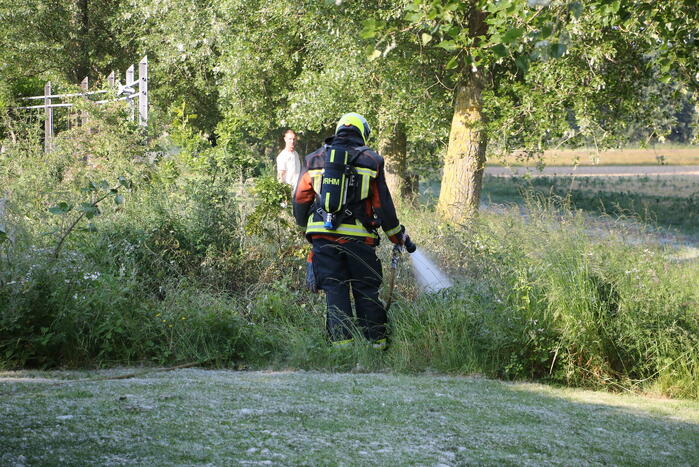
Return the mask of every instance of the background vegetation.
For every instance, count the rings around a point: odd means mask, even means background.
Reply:
[[[264,175],[240,182],[247,165],[221,155],[205,138],[176,122],[167,128],[183,147],[200,146],[196,156],[186,150],[164,156],[161,139],[149,137],[119,117],[119,107],[91,114],[91,125],[60,134],[55,151],[45,155],[37,138],[32,139],[32,125],[21,128],[23,145],[11,146],[3,160],[1,180],[11,191],[5,220],[7,234],[0,248],[0,354],[5,368],[126,364],[147,361],[165,364],[198,361],[217,366],[284,367],[350,369],[358,364],[367,369],[391,368],[402,371],[476,372],[509,379],[539,379],[567,384],[615,388],[653,388],[669,395],[697,397],[697,372],[699,368],[698,269],[696,262],[672,263],[662,248],[629,245],[616,226],[591,234],[583,216],[567,210],[564,204],[530,203],[526,219],[515,209],[481,216],[479,221],[462,227],[437,222],[429,210],[403,210],[414,237],[459,281],[455,288],[439,296],[419,296],[405,263],[399,282],[399,299],[391,311],[392,348],[383,356],[359,344],[353,351],[337,355],[325,344],[323,299],[302,289],[307,245],[289,223],[287,187]]]
[[[434,2],[434,12],[423,2],[314,2],[221,0],[217,2],[133,1],[97,2],[0,2],[0,115],[0,198],[6,200],[0,228],[0,367],[48,368],[196,361],[216,366],[394,370],[478,373],[510,379],[535,379],[580,386],[651,390],[674,396],[699,398],[699,266],[694,262],[677,262],[660,246],[628,244],[621,224],[592,232],[563,190],[544,197],[525,193],[526,207],[485,213],[465,223],[444,223],[435,216],[432,204],[421,204],[410,176],[437,176],[446,149],[455,90],[476,63],[459,52],[469,47],[460,2]],[[302,289],[307,244],[290,223],[288,188],[275,182],[270,164],[283,128],[291,124],[302,134],[301,151],[312,150],[345,110],[364,112],[375,125],[378,143],[406,184],[395,192],[402,205],[401,217],[418,243],[457,279],[458,285],[442,296],[420,296],[404,263],[396,303],[391,311],[392,348],[381,355],[360,344],[347,353],[334,353],[324,340],[324,299]],[[630,39],[611,26],[617,19],[630,28],[640,21],[630,1],[589,18],[610,35],[589,55],[584,54],[585,34],[576,39],[576,2],[553,2],[561,27],[547,31],[548,23],[500,24],[493,30],[518,29],[472,55],[490,66],[499,85],[483,89],[486,136],[506,128],[512,132],[490,141],[489,157],[517,146],[532,155],[548,144],[618,144],[629,139],[687,141],[694,137],[695,97],[685,79],[697,69],[683,44],[642,61],[645,82],[612,110],[598,105],[624,85],[605,73]],[[55,80],[58,90],[70,89],[85,74],[97,82],[113,69],[122,70],[146,52],[151,60],[153,116],[146,130],[133,125],[121,104],[88,108],[88,124],[59,132],[53,152],[43,153],[40,114],[15,110],[18,97],[41,93],[44,80]],[[496,2],[491,17],[527,18],[541,2]],[[577,83],[576,67],[594,57],[588,83]],[[662,9],[638,5],[649,18],[677,19]],[[659,31],[658,42],[687,28],[683,17],[672,31]],[[673,205],[661,211],[672,217],[696,206]],[[660,110],[640,118],[629,102]],[[568,99],[554,99],[557,83],[564,83]],[[532,134],[521,132],[531,122]]]

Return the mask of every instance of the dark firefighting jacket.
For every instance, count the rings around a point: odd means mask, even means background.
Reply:
[[[343,129],[334,137],[328,138],[323,146],[305,157],[305,162],[293,198],[293,208],[295,219],[298,225],[305,229],[306,236],[310,241],[314,238],[325,238],[331,240],[338,240],[344,237],[351,237],[364,240],[368,244],[377,245],[379,238],[376,230],[379,225],[391,241],[400,244],[403,229],[397,217],[394,204],[385,180],[384,167],[384,160],[378,153],[364,146],[358,131],[351,129]],[[343,217],[335,229],[327,229],[319,212],[317,200],[321,185],[325,160],[325,151],[333,148],[338,148],[349,151],[359,148],[359,153],[352,163],[361,182],[354,188],[359,191],[360,201],[348,209],[355,215]]]

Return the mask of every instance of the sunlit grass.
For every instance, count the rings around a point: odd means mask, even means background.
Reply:
[[[596,165],[657,165],[661,164],[678,165],[699,165],[699,146],[693,145],[658,144],[647,148],[628,148],[605,150],[600,151],[594,148],[548,150],[544,152],[541,162],[549,166]],[[537,160],[526,161],[514,155],[503,160],[493,159],[488,165],[499,165],[503,164],[516,166],[523,165],[537,165]]]

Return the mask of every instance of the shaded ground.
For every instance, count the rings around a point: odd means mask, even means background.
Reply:
[[[304,372],[236,372],[187,369],[164,373],[152,373],[135,379],[54,384],[56,380],[104,376],[93,372],[0,372],[0,465],[73,465],[77,464],[126,465],[282,464],[287,465],[641,465],[695,465],[699,455],[699,403],[695,401],[672,401],[548,387],[530,384],[510,384],[478,378],[373,374],[324,374]]]

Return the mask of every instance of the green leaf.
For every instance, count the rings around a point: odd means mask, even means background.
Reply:
[[[448,51],[453,51],[459,48],[459,47],[454,41],[448,40],[447,41],[443,41],[436,45],[436,47],[439,47],[444,49]]]
[[[567,49],[565,44],[559,43],[552,43],[549,47],[549,53],[551,57],[555,58],[559,58],[564,55]]]
[[[120,185],[128,189],[131,189],[132,187],[132,182],[124,177],[122,176],[121,175],[118,179]]]
[[[97,191],[97,186],[94,182],[90,181],[86,186],[80,188],[80,191],[85,192],[93,192]]]
[[[456,68],[458,64],[458,55],[454,55],[447,63],[445,66],[446,71],[447,70],[450,70]]]
[[[64,214],[68,212],[72,209],[72,205],[66,202],[60,202],[55,206],[49,208],[49,212],[53,214],[60,215]]]
[[[381,56],[381,51],[377,49],[374,49],[370,56],[367,58],[370,60],[374,60]]]
[[[497,57],[504,57],[508,55],[508,49],[502,44],[498,44],[491,48]]]
[[[620,2],[621,1],[617,0],[607,6],[607,11],[611,14],[615,14],[619,11],[620,7]]]
[[[446,5],[445,10],[448,11],[455,11],[459,9],[459,8],[463,6],[462,2],[450,2],[450,3]]]
[[[114,199],[115,204],[120,205],[122,205],[124,202],[124,196],[119,194],[115,196]]]
[[[92,218],[101,214],[101,212],[97,206],[92,203],[85,202],[80,204],[79,210],[85,213],[85,217],[88,219],[92,219]]]
[[[525,56],[519,56],[515,61],[516,65],[525,75],[528,71],[529,67],[529,59]]]
[[[545,24],[547,25],[542,26],[541,31],[540,29],[541,39],[545,39],[549,37],[551,34],[553,30],[552,26],[549,24]]]
[[[100,189],[107,190],[110,188],[109,182],[105,180],[101,180],[98,184],[98,186]]]
[[[364,22],[363,27],[359,34],[362,39],[370,39],[376,36],[377,32],[376,31],[376,20],[372,18]]]
[[[407,22],[411,23],[415,23],[419,22],[422,18],[423,17],[422,13],[416,12],[412,12],[407,14],[406,14],[404,18]]]
[[[570,12],[575,18],[579,18],[583,13],[583,7],[581,3],[577,1],[571,3],[568,7],[568,8]]]
[[[524,29],[516,28],[508,29],[502,37],[502,42],[505,44],[509,44],[515,41],[521,37],[524,33]]]
[[[432,37],[430,34],[426,33],[422,33],[421,38],[422,43],[423,45],[427,45],[432,39]]]
[[[9,238],[7,234],[4,230],[0,229],[0,244],[1,244],[7,240]]]

